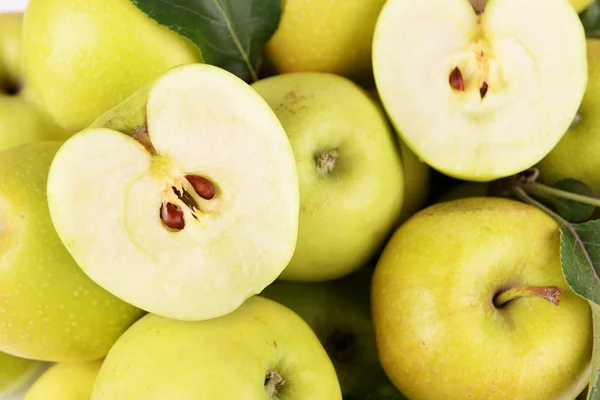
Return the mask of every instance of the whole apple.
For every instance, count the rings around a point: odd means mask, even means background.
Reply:
[[[280,26],[265,47],[266,61],[279,73],[318,71],[332,73],[349,77],[368,83],[373,82],[372,73],[371,52],[373,35],[377,18],[386,0],[344,0],[322,1],[284,0]]]
[[[587,39],[587,53],[589,69],[589,78],[585,94],[580,106],[578,114],[568,130],[561,140],[554,148],[537,166],[540,173],[540,180],[548,184],[552,184],[564,178],[571,178],[583,181],[592,187],[596,193],[600,193],[600,157],[600,138],[598,134],[600,127],[600,116],[597,111],[600,106],[600,39]]]
[[[78,131],[85,128],[101,115],[171,67],[201,61],[199,51],[185,38],[152,20],[129,0],[30,0],[25,14],[24,37],[25,55],[28,77],[51,115],[60,125],[71,131]]]
[[[63,140],[69,135],[53,121],[42,108],[25,75],[23,60],[22,29],[22,23],[23,17],[22,13],[0,13],[0,151],[7,148],[39,140]]]
[[[588,303],[571,291],[564,279],[561,268],[558,223],[535,207],[509,199],[493,198],[471,198],[437,204],[419,212],[399,228],[387,245],[377,264],[372,284],[372,310],[379,356],[387,374],[395,385],[411,400],[448,399],[486,399],[554,400],[574,399],[589,381],[592,346],[592,320]]]
[[[0,251],[0,344],[0,350],[21,357],[47,361],[68,362],[80,362],[98,359],[104,357],[114,342],[143,312],[108,293],[88,278],[68,253],[53,227],[47,204],[46,187],[50,165],[61,143],[40,141],[11,148],[0,152]]]
[[[341,391],[333,365],[319,341],[308,325],[291,310],[271,300],[257,296],[248,299],[240,308],[225,316],[205,321],[177,321],[149,314],[137,322],[119,339],[103,363],[93,389],[91,400],[228,399],[261,400],[342,400]]]
[[[285,74],[261,80],[252,85],[271,107],[281,122],[293,149],[298,173],[300,196],[298,239],[293,257],[279,278],[284,280],[305,281],[324,281],[339,278],[358,270],[381,248],[400,216],[404,197],[402,160],[396,140],[383,111],[367,92],[346,78],[328,73],[305,72]]]
[[[83,363],[55,364],[43,373],[33,384],[26,393],[23,400],[89,400],[92,392],[93,386],[103,361],[103,359],[91,362]]]

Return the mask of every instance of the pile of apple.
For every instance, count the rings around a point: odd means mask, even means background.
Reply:
[[[189,399],[226,400],[422,400],[453,399],[567,400],[586,395],[592,372],[593,325],[590,304],[567,284],[560,261],[560,224],[547,207],[523,194],[523,201],[489,190],[507,179],[535,179],[550,185],[566,178],[580,180],[600,194],[600,40],[587,37],[578,13],[591,5],[587,0],[286,0],[277,29],[264,46],[261,72],[250,82],[235,74],[235,68],[209,63],[189,38],[157,22],[130,0],[30,0],[25,13],[0,14],[0,399],[48,400]],[[253,2],[211,1],[212,6],[245,8]],[[441,197],[440,182],[451,183]],[[189,2],[170,1],[184,8]]]

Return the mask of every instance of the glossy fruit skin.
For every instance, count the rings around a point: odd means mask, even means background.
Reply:
[[[592,342],[592,321],[588,303],[570,290],[562,274],[559,253],[559,231],[557,223],[537,208],[513,200],[494,198],[472,198],[438,204],[419,212],[398,230],[387,245],[376,267],[372,285],[373,316],[380,359],[390,379],[410,399],[419,400],[443,398],[462,399],[572,399],[584,388],[589,377]],[[499,309],[491,302],[497,292],[512,286],[558,286],[563,290],[558,307],[539,297],[524,297],[516,299]]]
[[[300,213],[297,245],[292,259],[279,278],[294,281],[325,281],[343,277],[359,269],[381,248],[400,216],[404,196],[402,159],[396,140],[382,110],[366,92],[348,79],[328,73],[306,72],[286,74],[264,79],[253,84],[254,89],[267,101],[282,123],[293,149],[298,172],[300,192]],[[336,152],[336,159],[330,172],[319,169],[319,156]]]
[[[46,371],[34,383],[25,394],[24,400],[47,400],[51,399],[62,400],[89,400],[96,377],[102,364],[102,360],[92,361],[94,362],[84,363],[55,364]]]
[[[61,142],[35,142],[6,150],[0,153],[0,255],[0,322],[0,350],[17,356],[47,361],[68,362],[79,362],[95,360],[104,357],[114,342],[143,312],[111,295],[91,281],[76,264],[58,237],[51,221],[47,205],[46,184],[50,164]]]
[[[277,371],[285,381],[277,400],[342,400],[341,393],[335,370],[325,351],[308,325],[298,316],[287,308],[275,302],[258,296],[249,299],[237,310],[226,316],[204,321],[190,322],[173,320],[149,314],[132,326],[119,340],[111,350],[102,367],[93,390],[91,400],[155,400],[171,398],[188,399],[227,399],[266,400],[272,398],[265,393],[264,385],[266,372]]]
[[[31,0],[25,14],[24,41],[27,72],[33,86],[51,115],[62,126],[71,131],[78,131],[86,127],[102,114],[119,103],[138,89],[173,66],[202,61],[197,48],[186,39],[149,18],[129,0]]]
[[[0,150],[39,140],[64,140],[68,134],[54,122],[42,108],[36,95],[31,89],[24,74],[22,35],[22,13],[0,13]]]
[[[26,384],[41,367],[42,363],[32,360],[15,357],[6,353],[0,352],[0,398],[16,391]]]
[[[386,0],[344,0],[322,1],[284,0],[282,17],[278,29],[265,47],[265,54],[268,62],[280,73],[317,71],[337,74],[368,82],[372,80],[371,49],[376,20]]]
[[[600,39],[587,39],[587,53],[589,70],[587,88],[579,110],[579,120],[575,122],[555,147],[537,166],[540,172],[540,180],[548,184],[552,184],[561,179],[570,178],[581,180],[591,186],[597,194],[600,194],[600,152],[600,137],[598,133],[600,126],[600,116],[597,111],[600,107]]]

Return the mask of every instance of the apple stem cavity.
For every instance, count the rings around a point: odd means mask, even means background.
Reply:
[[[155,156],[158,154],[151,142],[146,124],[145,123],[141,125],[134,128],[131,133],[131,137],[138,141],[139,143],[143,145],[146,150],[153,156]]]
[[[356,348],[356,336],[355,334],[336,329],[327,339],[325,342],[325,347],[327,352],[331,358],[339,362],[347,362],[353,359]]]
[[[461,72],[459,68],[455,67],[453,71],[451,73],[449,77],[449,83],[452,88],[457,91],[464,91],[465,89],[465,85],[463,77]]]
[[[531,286],[529,287],[514,287],[501,292],[494,297],[493,303],[496,308],[501,308],[511,301],[521,297],[537,296],[545,299],[552,303],[553,305],[558,306],[560,302],[559,298],[563,291],[559,287],[553,286],[547,286],[541,287]]]
[[[201,176],[191,175],[186,175],[185,179],[186,178],[191,185],[198,196],[205,200],[210,200],[214,198],[216,190],[214,184],[209,180]]]
[[[270,398],[275,398],[279,397],[279,392],[281,388],[285,385],[285,381],[280,374],[274,371],[269,371],[265,377],[264,383],[265,391]]]
[[[330,151],[324,151],[319,154],[316,158],[316,167],[318,172],[324,175],[332,172],[336,166],[336,162],[339,156],[339,152],[336,150],[332,150]]]
[[[172,203],[162,203],[160,210],[160,217],[163,222],[165,226],[173,230],[179,231],[185,228],[185,223],[183,210],[179,206]]]

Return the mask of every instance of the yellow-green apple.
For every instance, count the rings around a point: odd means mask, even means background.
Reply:
[[[28,383],[41,368],[43,363],[33,360],[16,357],[2,352],[0,352],[0,399],[3,399],[19,390]]]
[[[344,397],[351,395],[366,394],[388,396],[395,395],[400,396],[397,390],[389,381],[379,363],[373,328],[370,316],[369,299],[369,280],[359,281],[358,277],[352,275],[343,279],[330,282],[319,282],[315,283],[276,281],[265,289],[261,295],[288,307],[299,315],[313,330],[325,348],[336,370]]]
[[[103,360],[97,360],[92,362],[82,363],[54,364],[37,379],[25,394],[24,400],[89,400],[91,395],[94,383],[100,369]]]
[[[201,61],[200,52],[187,39],[152,20],[129,0],[30,0],[25,13],[23,37],[28,78],[52,117],[62,126],[71,131],[78,131],[86,127],[102,114],[168,69],[178,65]]]
[[[376,266],[372,287],[372,311],[379,357],[387,374],[395,385],[411,400],[448,399],[476,399],[565,400],[575,398],[589,382],[592,348],[592,320],[588,303],[573,292],[566,283],[561,270],[559,226],[551,217],[535,207],[514,200],[489,197],[464,199],[437,204],[420,211],[398,229],[385,248]]]
[[[587,81],[586,38],[582,24],[573,7],[565,0],[429,0],[389,0],[382,10],[376,26],[373,44],[373,60],[375,80],[379,94],[390,118],[403,140],[418,157],[439,171],[454,178],[476,181],[488,181],[518,173],[532,166],[548,154],[564,134],[575,116],[584,93]]]
[[[116,399],[143,400],[175,398],[182,399],[309,400],[342,400],[341,391],[334,368],[326,352],[309,326],[296,314],[284,306],[265,298],[254,296],[229,315],[203,321],[178,321],[150,314],[141,319],[124,334],[111,350],[100,370],[91,396],[91,400],[112,400]]]
[[[558,144],[537,166],[540,173],[540,180],[551,185],[564,178],[573,178],[583,181],[592,187],[596,192],[600,193],[600,150],[600,138],[597,133],[600,128],[600,116],[597,111],[600,106],[600,39],[587,39],[587,53],[589,68],[589,77],[587,89],[578,113],[571,126]]]
[[[190,64],[172,69],[102,117],[91,126],[68,139],[58,152],[51,166],[48,182],[48,203],[53,222],[61,239],[80,267],[98,284],[122,299],[147,311],[171,318],[193,320],[212,318],[229,313],[276,279],[292,257],[298,232],[299,192],[294,156],[284,129],[269,106],[248,84],[225,70],[206,64]]]
[[[595,0],[570,0],[570,2],[578,13],[582,12],[583,11],[589,7],[594,1]]]
[[[137,319],[142,315],[142,311],[118,299],[97,285],[86,276],[66,250],[55,231],[48,210],[46,192],[47,177],[51,162],[62,143],[39,141],[7,149],[0,153],[0,255],[0,350],[16,356],[47,361],[79,362],[98,359],[105,356],[116,339]],[[69,199],[70,205],[77,199]]]
[[[0,13],[0,150],[38,140],[62,140],[67,137],[67,133],[59,127],[53,121],[41,107],[24,74],[22,35],[22,13],[14,12],[12,13]]]
[[[380,107],[365,91],[346,78],[327,73],[313,72],[301,72],[280,75],[264,79],[253,84],[254,88],[272,108],[283,125],[293,149],[298,171],[300,191],[300,210],[297,246],[291,261],[281,275],[280,279],[302,281],[321,281],[335,279],[354,272],[363,265],[381,248],[401,213],[403,197],[403,173],[401,157],[394,136]]]
[[[266,62],[280,73],[317,71],[347,76],[366,82],[372,81],[372,66],[371,55],[373,35],[377,18],[386,0],[335,0],[326,2],[320,1],[284,0],[280,23],[278,28],[265,47]]]

